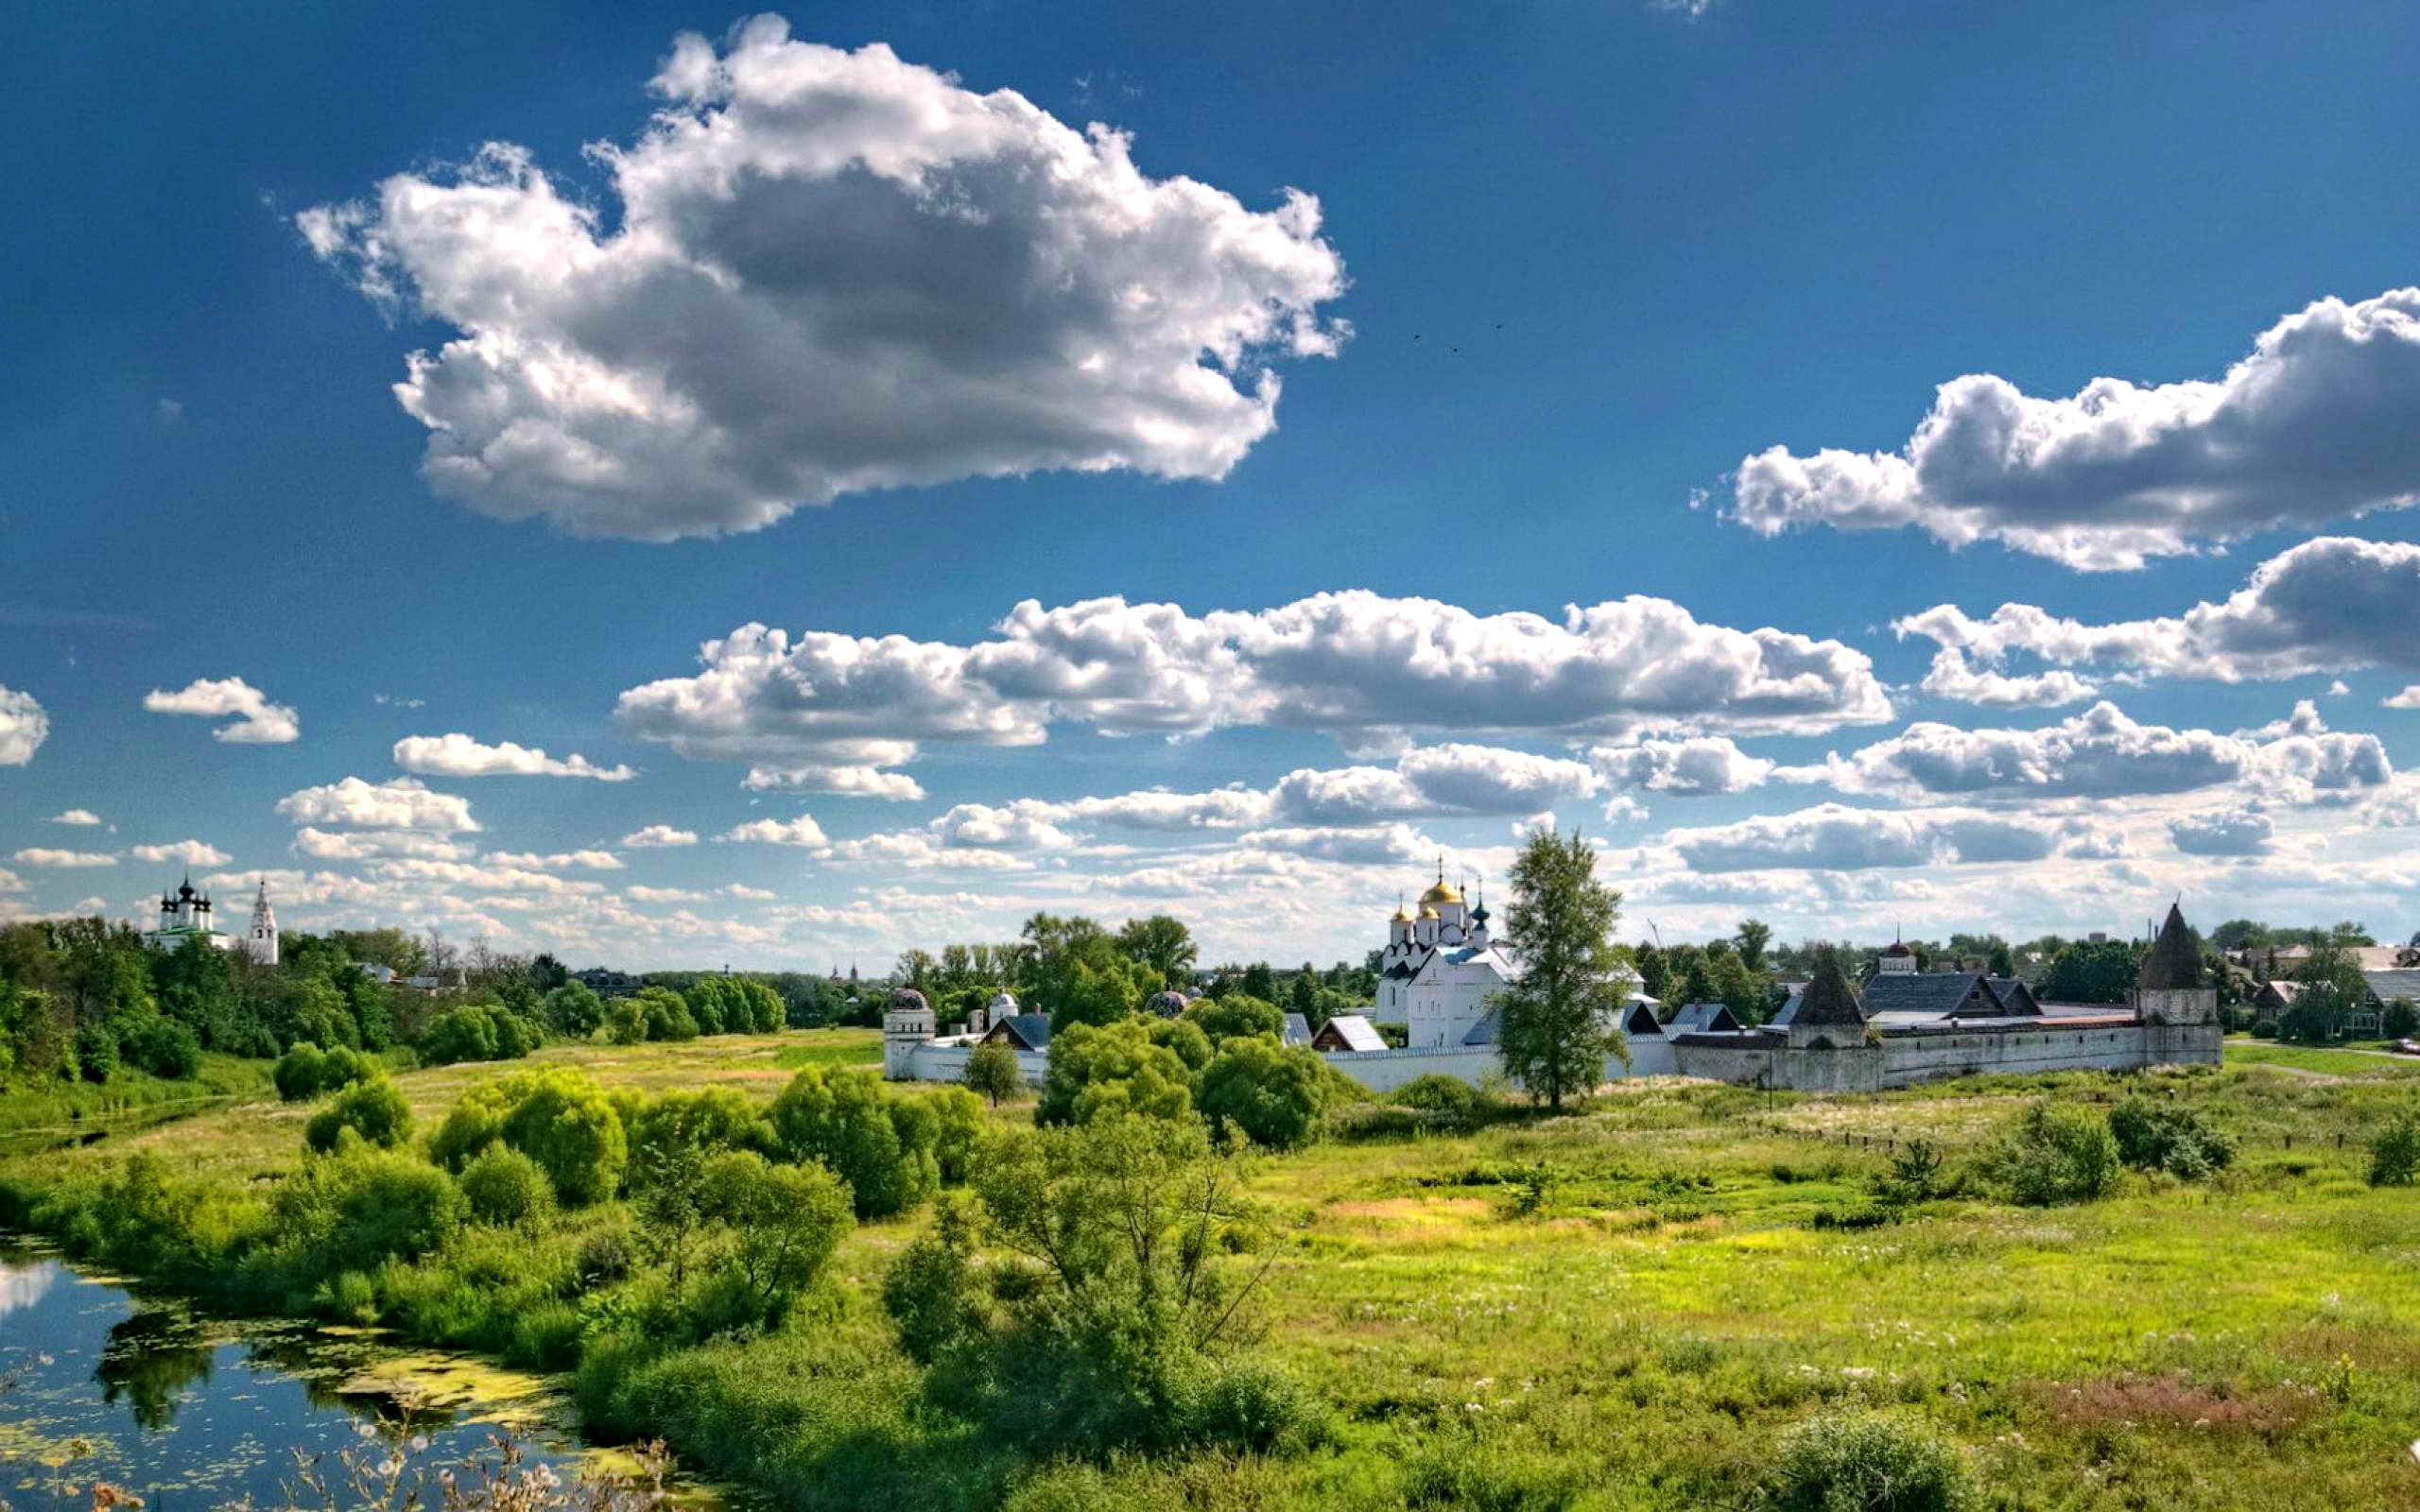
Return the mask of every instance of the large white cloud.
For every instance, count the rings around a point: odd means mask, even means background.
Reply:
[[[2168,830],[2172,843],[2180,852],[2202,856],[2237,856],[2261,854],[2270,849],[2274,825],[2268,816],[2256,810],[2216,810],[2179,816],[2169,821]]]
[[[458,796],[436,792],[412,778],[398,778],[373,784],[356,777],[347,777],[337,783],[304,788],[278,800],[276,813],[303,824],[330,824],[366,829],[423,831],[441,834],[478,831],[482,827],[473,819],[468,801]]]
[[[1893,627],[1994,662],[2018,651],[2062,665],[2096,664],[2124,668],[2137,674],[2238,682],[2383,667],[2420,671],[2420,639],[2411,627],[2420,621],[2420,545],[2326,536],[2301,543],[2259,563],[2241,589],[2221,601],[2199,603],[2180,615],[2093,625],[2024,604],[2007,603],[1979,620],[1946,603],[1893,622]]]
[[[1972,810],[1885,811],[1825,804],[1787,814],[1759,816],[1729,825],[1669,831],[1663,839],[1690,868],[1706,873],[1770,868],[1837,870],[2039,861],[2052,853],[2058,836],[2052,828],[2033,821]]]
[[[1914,723],[1898,734],[1817,766],[1781,769],[1792,781],[1821,781],[1851,793],[2008,799],[2056,798],[2103,799],[2184,793],[2237,782],[2255,784],[2277,799],[2299,803],[2351,800],[2390,782],[2394,772],[2381,742],[2373,734],[2329,730],[2308,699],[2298,704],[2292,719],[2234,734],[2140,723],[2106,700],[2057,723],[2034,729],[1964,729],[1934,722]]]
[[[563,758],[551,757],[543,749],[523,747],[510,741],[488,745],[463,733],[452,732],[438,736],[407,736],[393,744],[392,758],[406,771],[426,776],[467,777],[500,775],[546,776],[620,782],[635,777],[634,769],[623,764],[600,768],[577,752]]]
[[[0,686],[0,765],[26,765],[49,733],[49,721],[44,709],[32,695]]]
[[[1682,796],[1723,795],[1740,792],[1760,785],[1775,767],[1774,762],[1747,755],[1728,736],[1707,735],[1683,738],[1646,738],[1630,744],[1597,747],[1588,753],[1597,769],[1616,784]]]
[[[299,719],[295,709],[269,701],[268,696],[238,677],[218,679],[198,679],[177,692],[155,689],[146,695],[141,705],[147,712],[209,717],[233,716],[233,721],[213,730],[215,740],[238,744],[285,744],[299,739]]]
[[[118,864],[115,857],[105,853],[78,851],[55,848],[36,847],[22,849],[14,852],[12,859],[20,864],[50,868],[72,868],[112,867]]]
[[[1051,721],[1076,722],[1110,733],[1189,733],[1245,724],[1327,730],[1356,744],[1379,744],[1409,730],[1572,737],[1657,726],[1721,725],[1734,733],[1818,731],[1890,718],[1893,708],[1863,652],[1769,627],[1748,632],[1702,623],[1674,602],[1640,596],[1565,610],[1559,621],[1521,611],[1482,615],[1439,601],[1353,592],[1322,594],[1269,610],[1190,613],[1177,606],[1101,598],[1048,610],[1029,599],[1010,611],[993,639],[967,645],[745,627],[700,647],[700,672],[636,686],[621,695],[616,714],[628,729],[686,755],[764,763],[900,765],[923,740],[1013,747],[1043,742]],[[1504,779],[1446,770],[1456,756],[1426,757],[1431,788]],[[1585,775],[1538,768],[1521,780],[1568,785]]]
[[[766,818],[744,822],[716,836],[719,842],[750,842],[800,847],[821,848],[827,844],[826,836],[813,818],[804,815],[787,821]]]
[[[171,843],[131,846],[129,853],[136,859],[155,863],[174,861],[196,867],[215,867],[226,865],[231,858],[228,854],[206,843],[194,838]]]
[[[297,217],[310,247],[381,302],[406,301],[460,333],[436,352],[414,352],[398,398],[431,432],[424,472],[438,490],[501,519],[544,516],[575,534],[664,540],[752,529],[849,491],[1056,469],[1219,479],[1273,426],[1280,387],[1270,359],[1334,353],[1347,332],[1317,312],[1344,290],[1342,262],[1321,237],[1318,201],[1295,191],[1263,213],[1190,178],[1150,179],[1133,164],[1129,137],[1106,127],[1073,130],[1010,90],[978,94],[875,43],[852,53],[791,40],[777,16],[742,25],[724,51],[684,33],[650,86],[665,102],[631,146],[594,145],[619,209],[608,215],[560,190],[522,148],[493,143],[458,169],[387,179],[372,202],[318,207]]]
[[[408,856],[442,860],[461,860],[469,858],[473,849],[465,843],[446,839],[442,835],[402,830],[356,832],[330,832],[306,824],[298,829],[290,846],[296,855],[323,860],[367,860],[396,856]]]
[[[1933,696],[1995,709],[2054,707],[2095,696],[2100,690],[2095,683],[2063,668],[2014,676],[1989,664],[1978,668],[1957,648],[1945,646],[1937,651],[1919,690]]]
[[[2325,298],[2276,322],[2221,379],[2145,387],[2103,377],[2065,400],[2029,397],[2002,377],[1976,373],[1946,382],[1903,452],[1884,454],[1826,450],[1802,456],[1777,446],[1743,460],[1734,478],[1730,515],[1767,536],[1814,523],[1858,530],[1914,525],[1955,547],[1988,539],[2083,570],[2135,569],[2150,558],[2275,528],[2306,528],[2420,499],[2420,288],[2400,288],[2354,303]]]

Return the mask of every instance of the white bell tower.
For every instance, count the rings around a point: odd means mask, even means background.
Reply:
[[[243,951],[257,966],[275,967],[279,961],[279,933],[273,911],[266,893],[266,884],[263,878],[259,883],[251,923],[243,943]]]

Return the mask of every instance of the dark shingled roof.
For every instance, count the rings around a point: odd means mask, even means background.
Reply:
[[[1856,1026],[1861,1029],[1867,1018],[1856,989],[1849,984],[1840,965],[1836,952],[1827,947],[1819,952],[1816,969],[1801,996],[1790,1026]]]
[[[1049,1015],[1030,1012],[1003,1016],[985,1036],[983,1043],[1005,1042],[1014,1047],[1035,1052],[1046,1051],[1051,1039]]]
[[[2011,1016],[2039,1015],[2042,1010],[2030,987],[2019,978],[1986,978],[1986,986],[1997,999],[2004,1013]]]
[[[1736,1032],[1743,1026],[1723,1003],[1694,1003],[1683,1006],[1666,1026],[1669,1034],[1719,1032]]]
[[[2137,987],[2146,989],[2192,988],[2202,987],[2203,967],[2200,949],[2177,904],[2173,903],[2158,936],[2143,960],[2138,975]]]
[[[1996,1015],[2002,1012],[1998,999],[1984,988],[1976,999],[1983,978],[1979,972],[1878,973],[1864,986],[1861,1005],[1869,1015],[1884,1013],[1926,1013],[1945,1015],[1962,1011]],[[1803,1010],[1796,1022],[1806,1022]]]

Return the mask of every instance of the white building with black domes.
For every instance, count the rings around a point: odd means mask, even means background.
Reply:
[[[1444,880],[1442,864],[1435,883],[1420,895],[1416,914],[1399,906],[1389,924],[1388,941],[1380,956],[1376,1019],[1408,1024],[1409,1049],[1439,1048],[1488,1042],[1489,999],[1514,979],[1518,971],[1501,947],[1492,939],[1483,901],[1466,905],[1461,889]]]
[[[144,935],[146,942],[165,951],[175,951],[193,939],[199,939],[215,948],[238,953],[264,966],[275,966],[279,959],[279,933],[274,914],[267,897],[265,879],[258,887],[250,927],[241,938],[216,928],[211,897],[194,887],[188,874],[174,892],[162,894],[158,923]]]

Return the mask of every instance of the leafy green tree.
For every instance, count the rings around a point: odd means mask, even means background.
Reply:
[[[1148,1023],[1148,1032],[1152,1041],[1172,1051],[1184,1064],[1189,1074],[1197,1074],[1210,1063],[1215,1052],[1210,1039],[1197,1022],[1181,1017],[1167,1020],[1154,1019]]]
[[[859,1218],[882,1217],[909,1210],[927,1199],[939,1184],[938,1163],[930,1145],[915,1146],[904,1139],[900,1121],[893,1118],[880,1082],[873,1074],[810,1066],[801,1070],[771,1106],[770,1120],[777,1147],[791,1160],[821,1160],[848,1184]],[[911,1121],[908,1131],[910,1139],[918,1130]]]
[[[1577,831],[1566,836],[1550,828],[1531,834],[1516,859],[1512,875],[1513,898],[1506,912],[1506,943],[1522,963],[1522,976],[1495,997],[1500,1013],[1499,1050],[1505,1071],[1559,1112],[1566,1091],[1590,1090],[1601,1079],[1605,1057],[1616,1054],[1628,1064],[1627,1044],[1615,1023],[1628,982],[1609,936],[1618,915],[1619,894],[1595,878],[1597,853]]]
[[[1738,921],[1735,936],[1737,957],[1750,972],[1761,972],[1765,968],[1765,957],[1773,934],[1770,925],[1752,917]]]
[[[2005,979],[2015,976],[2014,964],[2010,946],[2004,939],[1995,943],[1989,955],[1987,969],[1994,977]]]
[[[544,1000],[544,1013],[547,1022],[558,1033],[574,1040],[585,1040],[596,1030],[604,1021],[604,1005],[597,995],[582,982],[567,981],[550,989]]]
[[[763,1327],[777,1327],[797,1298],[813,1285],[852,1227],[849,1190],[829,1171],[818,1165],[775,1165],[752,1151],[734,1151],[713,1157],[704,1170],[702,1208],[708,1219],[727,1229],[732,1239],[720,1273],[736,1279],[753,1320]]]
[[[1001,1101],[1021,1095],[1025,1086],[1025,1076],[1015,1053],[1009,1045],[994,1042],[978,1045],[969,1057],[965,1073],[965,1085],[973,1091],[987,1098],[994,1108]]]
[[[2111,940],[2099,943],[2081,941],[2070,943],[2058,953],[2038,994],[2046,1001],[2080,1004],[2124,1004],[2131,1001],[2139,964],[2138,951],[2126,941]]]
[[[1158,914],[1138,919],[1131,919],[1120,928],[1115,938],[1118,950],[1133,962],[1151,971],[1165,985],[1173,986],[1188,978],[1200,955],[1186,924],[1169,915]]]
[[[1253,1143],[1272,1150],[1290,1150],[1307,1143],[1316,1131],[1328,1091],[1328,1070],[1317,1054],[1304,1047],[1285,1048],[1265,1038],[1240,1038],[1228,1040],[1201,1073],[1195,1098],[1199,1110],[1222,1136],[1239,1134]]]
[[[1246,996],[1273,1004],[1278,995],[1273,972],[1267,962],[1255,962],[1246,968],[1236,985],[1236,990]]]
[[[124,1038],[125,1057],[141,1070],[165,1079],[189,1079],[199,1073],[201,1051],[198,1036],[186,1023],[164,1017],[156,1017],[134,1025]]]
[[[990,1134],[981,1100],[964,1088],[945,1087],[921,1096],[900,1101],[929,1115],[919,1122],[930,1128],[930,1142],[942,1183],[953,1187],[966,1182]]]
[[[526,972],[533,988],[541,994],[546,994],[567,984],[571,978],[569,969],[550,953],[542,953],[531,958]]]
[[[1041,1125],[1079,1123],[1127,1112],[1181,1120],[1191,1116],[1190,1078],[1175,1052],[1152,1041],[1148,1025],[1132,1019],[1105,1026],[1079,1024],[1052,1036],[1049,1062],[1035,1116]]]
[[[503,1143],[530,1157],[545,1171],[557,1197],[567,1206],[579,1207],[609,1198],[617,1191],[628,1160],[628,1138],[614,1104],[591,1078],[574,1071],[551,1068],[516,1072],[494,1086],[503,1113],[494,1129]]]
[[[1069,1026],[1110,1024],[1132,1016],[1138,1009],[1150,986],[1147,970],[1112,955],[1096,960],[1072,960],[1066,964],[1064,974],[1047,994],[1054,1038]]]
[[[341,1130],[352,1129],[367,1143],[383,1148],[394,1148],[408,1140],[414,1123],[407,1102],[390,1078],[381,1074],[354,1084],[339,1093],[332,1103],[310,1120],[304,1132],[309,1148],[324,1153],[336,1149]]]
[[[1199,1026],[1214,1047],[1232,1038],[1246,1036],[1283,1037],[1284,1014],[1274,1004],[1238,989],[1217,999],[1205,999],[1189,1005],[1181,1018]]]
[[[458,1179],[472,1220],[496,1228],[534,1224],[552,1207],[552,1193],[544,1170],[524,1153],[493,1145],[469,1163]]]

